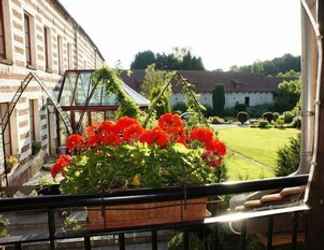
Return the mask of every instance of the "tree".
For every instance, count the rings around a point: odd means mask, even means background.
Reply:
[[[135,58],[131,65],[131,69],[146,69],[148,65],[155,63],[156,59],[155,55],[152,51],[148,50],[146,51],[140,52],[135,55]]]
[[[156,70],[155,63],[147,67],[145,71],[145,75],[143,80],[143,84],[141,86],[141,93],[147,97],[151,102],[155,100],[158,96],[161,91],[172,79],[175,73],[176,72],[171,72]],[[161,116],[163,114],[171,111],[170,99],[172,94],[172,86],[171,83],[166,90],[163,95],[158,101],[156,106],[156,110],[157,116]]]
[[[281,112],[288,111],[294,108],[298,102],[300,98],[301,90],[301,81],[299,80],[289,80],[291,81],[284,80],[283,82],[279,84],[278,90],[276,94],[275,93],[274,106],[274,110],[278,112]]]
[[[278,57],[271,60],[259,61],[259,60],[255,62],[251,65],[237,66],[235,65],[231,67],[230,68],[231,71],[240,72],[254,73],[266,75],[276,76],[281,72],[286,72],[290,70],[294,70],[296,72],[300,72],[300,56],[294,56],[290,54],[286,54],[281,57]]]
[[[216,115],[220,115],[220,116],[224,114],[225,99],[225,95],[224,86],[222,85],[218,86],[216,86],[212,93],[213,107],[214,112]]]
[[[139,52],[135,57],[135,59],[131,66],[132,69],[145,69],[148,65],[155,64],[156,69],[163,70],[204,70],[203,62],[201,57],[193,56],[190,50],[183,48],[175,48],[172,53],[167,54],[165,53],[159,53],[155,54],[151,51]]]

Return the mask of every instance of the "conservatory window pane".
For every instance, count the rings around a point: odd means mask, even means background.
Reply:
[[[75,96],[75,104],[78,105],[85,105],[87,98],[90,94],[91,90],[90,86],[91,84],[90,78],[91,80],[91,73],[81,73],[78,80],[76,93]]]
[[[75,83],[77,79],[77,74],[75,73],[68,73],[65,78],[64,86],[61,98],[60,103],[62,106],[70,106],[72,102],[73,98],[73,94],[75,86]]]

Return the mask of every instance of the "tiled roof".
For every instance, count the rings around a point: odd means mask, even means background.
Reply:
[[[197,92],[202,93],[211,93],[217,85],[224,85],[225,89],[225,92],[274,92],[277,88],[280,81],[278,78],[270,77],[256,74],[237,72],[223,72],[201,71],[179,71],[183,76],[196,86]],[[134,70],[132,75],[128,76],[126,73],[122,74],[122,77],[125,82],[134,89],[138,91],[143,80],[145,74],[144,70]],[[175,92],[178,92],[178,89],[175,89]]]

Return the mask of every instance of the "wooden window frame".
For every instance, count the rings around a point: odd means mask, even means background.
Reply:
[[[35,108],[35,103],[36,99],[30,99],[29,102],[30,121],[31,137],[32,142],[35,142],[36,140],[36,125]]]
[[[4,147],[5,154],[4,157],[5,157],[9,156],[13,154],[12,135],[11,125],[11,121],[9,118],[8,124],[6,128],[6,131],[8,131],[8,137],[9,143],[6,143],[4,141],[4,145],[5,149]],[[7,102],[4,102],[0,103],[0,105],[6,105],[6,113],[9,108],[9,103]],[[7,148],[6,149],[6,145],[7,145],[9,144],[9,148]],[[8,156],[6,153],[7,153],[7,149],[8,149]],[[2,140],[5,140],[5,138],[2,138]]]
[[[0,60],[5,60],[7,59],[6,46],[7,46],[6,43],[5,24],[4,13],[3,0],[0,0],[0,23],[3,33],[1,38],[0,36],[0,43],[2,44],[3,48],[3,54],[0,54]]]
[[[57,55],[58,59],[57,57],[58,69],[58,74],[62,75],[64,73],[63,71],[63,67],[62,62],[63,64],[62,53],[62,37],[59,35],[57,35]]]
[[[45,63],[45,71],[48,72],[50,71],[50,58],[49,58],[50,56],[49,49],[50,51],[49,46],[49,28],[45,26],[44,27],[44,47]]]
[[[24,14],[24,26],[25,44],[25,48],[26,62],[27,66],[31,67],[33,66],[32,49],[31,29],[31,17],[29,13],[25,11]]]

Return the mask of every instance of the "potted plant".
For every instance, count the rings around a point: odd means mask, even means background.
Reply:
[[[144,128],[138,120],[128,117],[122,117],[115,122],[111,121],[106,121],[87,128],[85,134],[72,134],[67,139],[66,146],[70,154],[60,155],[56,163],[51,169],[51,173],[54,178],[60,173],[64,176],[60,186],[64,194],[90,194],[111,192],[133,188],[157,188],[175,186],[195,185],[219,182],[222,170],[223,158],[226,153],[226,146],[215,137],[213,130],[205,127],[188,128],[178,114],[167,113],[162,115],[153,127],[148,129]],[[109,207],[109,210],[101,209],[88,209],[88,215],[89,225],[95,227],[99,225],[107,227],[119,227],[137,225],[169,223],[185,220],[201,220],[206,214],[207,198],[187,200],[184,210],[184,201],[177,201],[117,206]]]

